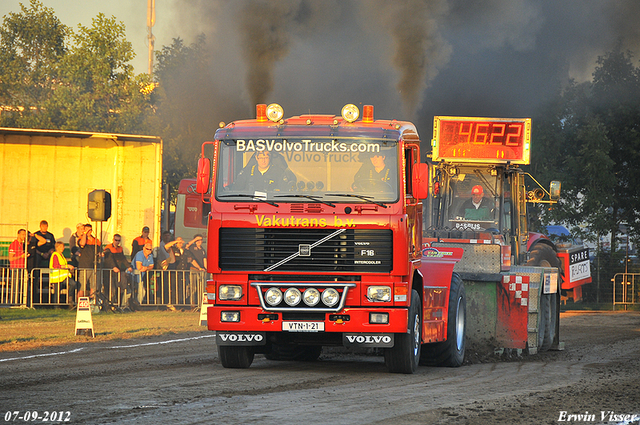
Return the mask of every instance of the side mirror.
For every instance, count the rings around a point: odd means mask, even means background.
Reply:
[[[200,158],[198,161],[197,171],[196,188],[196,192],[201,195],[205,194],[209,191],[210,183],[210,160],[207,158]]]
[[[549,191],[551,200],[556,201],[560,198],[561,185],[561,181],[551,181],[550,185],[550,189]]]
[[[429,168],[428,164],[424,163],[418,163],[414,171],[412,186],[412,195],[417,199],[424,199],[428,197],[429,189]]]

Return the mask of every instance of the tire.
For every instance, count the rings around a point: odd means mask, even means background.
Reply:
[[[219,346],[218,349],[219,358],[223,367],[228,368],[247,368],[252,364],[254,357],[254,351],[253,347],[241,346]]]
[[[277,344],[273,343],[265,354],[265,358],[272,360],[306,361],[307,362],[316,361],[319,357],[323,347],[318,345],[310,346],[300,346],[292,344]]]
[[[462,365],[464,361],[466,345],[466,294],[463,281],[457,273],[453,273],[449,295],[448,323],[447,330],[447,337],[446,341],[428,344],[423,345],[420,365],[447,367],[458,367]]]
[[[550,349],[556,339],[559,321],[559,300],[557,292],[552,294],[540,294],[539,309],[538,351],[546,351]],[[550,267],[555,267],[559,269],[560,265],[556,253],[552,247],[543,243],[537,243],[529,253],[529,261],[525,264],[529,266]]]
[[[384,353],[385,363],[390,373],[400,373],[411,374],[416,371],[419,363],[421,348],[422,312],[421,301],[417,291],[412,289],[410,309],[409,307],[408,333],[396,333],[394,347],[385,349]]]

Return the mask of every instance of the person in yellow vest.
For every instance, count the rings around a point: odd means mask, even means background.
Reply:
[[[68,301],[72,309],[76,307],[76,293],[79,288],[79,283],[72,278],[73,266],[67,263],[67,261],[63,254],[64,248],[64,243],[59,241],[55,243],[55,250],[50,259],[49,268],[52,269],[49,276],[50,284],[59,284],[61,288],[64,283],[67,287],[68,293]]]

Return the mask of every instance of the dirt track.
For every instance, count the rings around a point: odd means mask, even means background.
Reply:
[[[469,364],[455,369],[421,367],[415,375],[387,374],[382,357],[339,353],[323,354],[317,363],[271,362],[258,355],[249,370],[233,370],[221,368],[212,334],[207,332],[62,347],[0,354],[0,423],[8,411],[18,411],[23,423],[25,412],[64,411],[71,423],[120,423],[297,424],[301,423],[364,424],[467,424],[640,423],[640,312],[628,313],[563,313],[561,317],[561,339],[566,345],[565,351],[505,359],[492,358],[488,362]],[[601,419],[601,414],[612,411],[617,415],[636,415],[635,422]],[[588,416],[576,421],[578,414]]]

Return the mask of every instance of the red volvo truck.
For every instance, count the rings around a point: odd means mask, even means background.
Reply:
[[[405,121],[374,119],[373,106],[363,106],[362,117],[356,105],[345,105],[341,115],[305,115],[285,118],[280,105],[257,105],[256,119],[236,121],[217,129],[214,142],[204,142],[196,182],[196,192],[211,206],[207,219],[208,270],[213,278],[207,282],[208,328],[215,331],[220,360],[224,367],[249,368],[256,353],[271,359],[317,360],[324,345],[382,349],[386,365],[391,372],[413,373],[419,364],[459,366],[464,362],[468,322],[466,282],[454,268],[466,254],[465,244],[450,247],[452,234],[445,238],[430,224],[423,237],[423,223],[432,221],[431,213],[442,206],[432,201],[427,209],[429,218],[423,216],[423,199],[433,199],[435,187],[441,184],[439,166],[420,162],[421,141],[414,125]],[[530,276],[517,276],[505,267],[492,275],[494,287],[511,279],[521,287]],[[507,238],[494,235],[501,262],[507,258]],[[518,299],[493,300],[522,308],[522,290]],[[495,335],[499,318],[487,325]],[[502,346],[520,346],[523,342],[517,339]],[[542,272],[546,269],[539,267],[526,272]],[[519,322],[528,321],[526,312]]]

